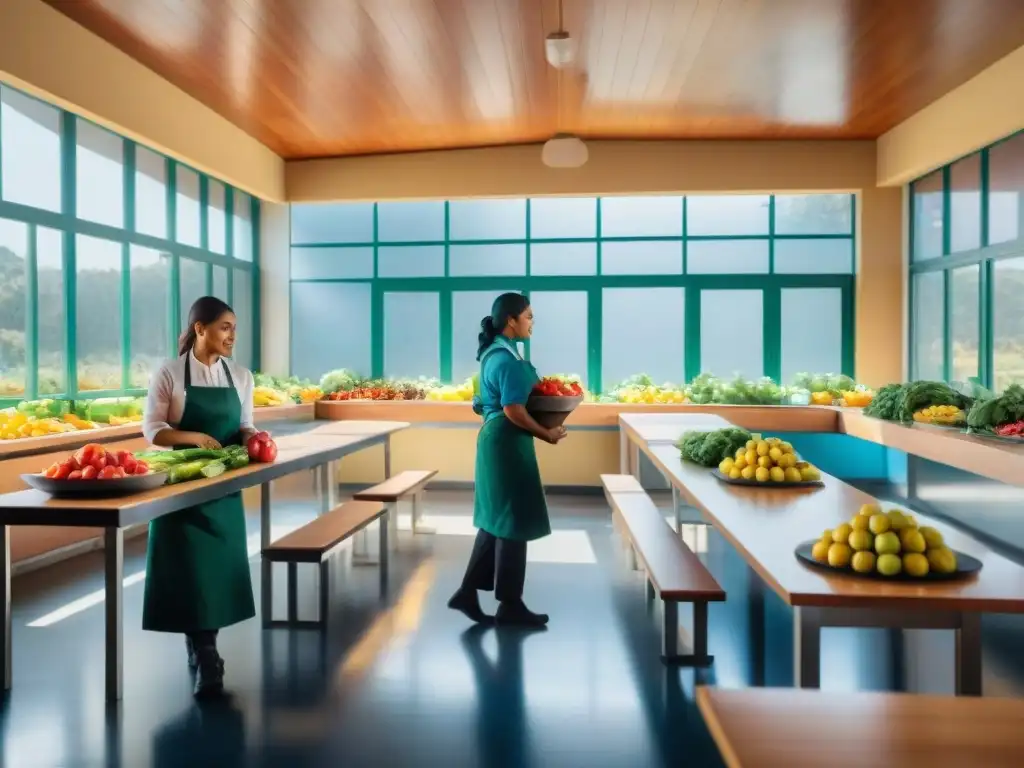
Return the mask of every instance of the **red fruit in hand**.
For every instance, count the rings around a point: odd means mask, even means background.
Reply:
[[[98,471],[93,465],[88,465],[83,467],[81,471],[83,480],[92,480],[96,479],[98,475]]]

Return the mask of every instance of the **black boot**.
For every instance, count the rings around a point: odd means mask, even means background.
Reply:
[[[484,613],[480,605],[477,591],[461,587],[450,599],[447,604],[449,608],[459,611],[465,615],[472,621],[482,624],[488,624],[493,623],[494,617]]]
[[[216,644],[217,630],[210,633],[204,633],[186,634],[185,639],[187,655],[187,663],[190,670],[195,672],[198,666],[198,661],[197,650],[199,646],[206,645],[211,645],[216,651]]]
[[[224,666],[223,660],[217,652],[215,648],[207,646],[198,648],[196,654],[197,666],[194,690],[194,696],[199,699],[219,696],[223,694]]]
[[[500,626],[544,627],[549,622],[549,616],[545,614],[534,613],[527,608],[521,599],[513,601],[504,601],[500,603],[495,615],[495,621]]]

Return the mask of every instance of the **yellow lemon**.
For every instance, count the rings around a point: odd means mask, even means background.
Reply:
[[[764,467],[758,467],[755,473],[755,477],[758,482],[767,482],[770,478],[770,473],[768,469]]]
[[[742,447],[735,452],[734,456],[737,461],[741,459],[745,461],[746,451],[748,450]]]
[[[881,514],[882,512],[881,507],[875,503],[866,503],[861,506],[858,514],[869,518],[874,515]]]
[[[747,441],[743,450],[746,451],[752,450],[756,450],[757,441],[752,439]]]
[[[852,569],[859,573],[870,573],[875,570],[876,562],[876,557],[873,552],[867,551],[858,551],[853,556],[851,563]]]
[[[919,526],[918,521],[911,514],[904,513],[903,515],[907,528],[917,529]]]
[[[756,465],[758,457],[758,453],[752,450],[748,450],[745,455],[746,459],[746,463],[749,465]]]
[[[957,564],[956,555],[948,547],[942,546],[934,549],[929,549],[926,553],[926,557],[932,571],[945,574],[955,572],[957,568]]]
[[[886,514],[889,517],[891,529],[898,532],[907,527],[907,523],[902,511],[893,509]]]
[[[759,456],[757,463],[758,467],[767,468],[772,468],[772,461],[769,456]]]
[[[869,531],[863,530],[855,530],[850,535],[848,541],[851,548],[857,551],[867,551],[872,550],[874,542],[874,537]]]
[[[915,552],[904,554],[902,562],[903,570],[909,575],[915,577],[923,577],[927,575],[930,567],[927,558],[922,554]]]
[[[884,533],[891,529],[891,519],[887,516],[883,514],[875,514],[869,520],[869,529],[876,535]]]
[[[800,467],[801,478],[805,481],[815,482],[820,480],[821,476],[819,470],[813,466],[809,465],[806,467]]]
[[[891,554],[900,554],[901,544],[897,535],[893,531],[888,531],[876,536],[874,542],[874,549],[878,555]]]
[[[849,546],[844,543],[833,543],[828,550],[828,562],[830,566],[838,568],[844,568],[849,565],[852,557],[852,552]]]
[[[801,481],[801,476],[799,470],[792,467],[784,468],[784,476],[786,482],[796,483]]]
[[[885,576],[896,576],[902,571],[902,560],[897,554],[883,554],[878,557],[876,561],[876,568],[878,572]]]
[[[779,463],[783,456],[783,453],[778,446],[770,448],[768,455],[773,462]]]
[[[740,454],[734,461],[733,466],[738,469],[742,469],[747,466],[748,463],[746,458],[746,454]]]
[[[742,469],[741,474],[742,478],[749,480],[754,478],[755,474],[755,466],[748,465]]]
[[[793,446],[788,442],[782,441],[779,446],[781,450],[784,454],[793,454]]]
[[[831,544],[823,540],[819,540],[813,545],[811,554],[813,559],[819,562],[827,562]]]
[[[730,458],[726,458],[720,463],[718,468],[721,473],[728,475],[734,465],[734,461]]]
[[[796,457],[792,454],[783,454],[778,461],[778,465],[785,469],[795,468],[796,462]]]
[[[774,482],[785,482],[785,475],[784,470],[779,467],[772,467],[770,470],[770,479]]]
[[[833,529],[825,529],[822,534],[820,540],[830,544],[833,540]]]
[[[832,538],[835,543],[841,543],[846,544],[852,532],[851,526],[847,523],[843,523],[834,529],[833,528]]]
[[[926,549],[926,542],[922,534],[918,530],[911,528],[905,528],[899,532],[902,551],[906,553],[923,553]]]
[[[770,446],[766,441],[762,441],[758,442],[756,448],[756,453],[760,456],[764,456],[769,454]]]
[[[869,528],[869,518],[863,515],[859,514],[851,519],[851,527],[855,530],[862,530],[867,531]]]
[[[928,549],[936,549],[944,546],[944,540],[940,532],[932,526],[925,526],[918,529],[924,538]]]
[[[742,476],[742,471],[739,467],[734,465],[728,476],[732,479],[740,479]]]

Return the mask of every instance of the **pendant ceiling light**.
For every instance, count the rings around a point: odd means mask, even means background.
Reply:
[[[553,168],[579,168],[587,162],[589,153],[586,144],[577,136],[560,132],[543,144],[541,159],[544,165]],[[557,70],[556,90],[556,107],[558,115],[557,125],[561,125],[562,91],[562,71],[572,63],[575,56],[575,42],[564,29],[562,0],[559,0],[559,30],[547,36],[546,43],[546,56],[549,64]]]
[[[543,145],[541,160],[547,166],[553,168],[577,168],[582,166],[587,162],[589,153],[586,144],[578,137],[567,134],[558,134]]]

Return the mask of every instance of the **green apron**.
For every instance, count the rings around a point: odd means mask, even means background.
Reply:
[[[168,514],[150,522],[143,613],[143,630],[184,633],[218,629],[254,617],[255,611],[247,547],[247,533],[241,493],[232,493],[220,499]],[[237,443],[240,435],[241,404],[226,364],[222,360],[229,387],[200,387],[191,385],[190,353],[185,360],[185,407],[178,429],[206,433],[224,445]]]
[[[511,422],[499,409],[487,415],[478,436],[475,471],[474,526],[498,538],[525,541],[535,540],[550,534],[551,528],[532,435]],[[507,344],[498,339],[481,357],[480,379],[483,384],[484,362],[493,354],[512,354],[520,364],[526,366],[531,385],[540,380],[533,366],[523,359]]]

